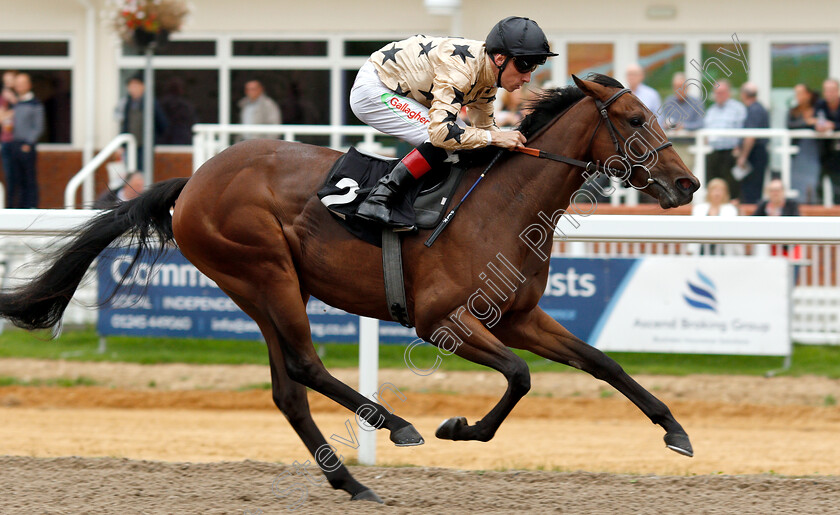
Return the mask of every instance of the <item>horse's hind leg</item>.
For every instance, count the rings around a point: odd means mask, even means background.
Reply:
[[[509,346],[526,350],[548,359],[578,368],[610,384],[623,394],[645,413],[653,423],[660,425],[666,430],[665,441],[668,448],[687,456],[693,456],[693,451],[688,436],[682,427],[674,418],[667,406],[646,390],[634,380],[613,360],[600,351],[580,340],[538,307],[529,312],[512,314],[504,319],[492,331]]]
[[[299,436],[334,489],[340,489],[349,493],[352,500],[366,500],[382,502],[377,494],[354,479],[343,463],[333,452],[312,418],[304,386],[291,380],[285,372],[282,356],[275,356],[270,352],[270,365],[272,381],[272,394],[274,403],[283,413],[292,427]]]
[[[284,415],[303,442],[332,487],[348,492],[353,500],[366,500],[382,502],[378,495],[367,487],[356,481],[341,461],[332,450],[312,418],[305,387],[301,384],[291,380],[286,372],[283,356],[278,350],[277,334],[273,331],[271,323],[264,319],[254,306],[232,292],[225,292],[247,313],[257,322],[266,339],[269,355],[269,360],[272,384],[272,397],[275,404]],[[309,476],[310,469],[304,467],[303,472],[311,483],[319,483]]]
[[[473,425],[468,425],[465,417],[454,417],[443,422],[436,431],[436,436],[440,439],[489,441],[516,404],[530,390],[530,373],[526,363],[503,344],[477,319],[472,314],[467,312],[460,317],[460,325],[468,331],[453,328],[451,318],[441,324],[439,328],[430,335],[430,339],[438,346],[448,350],[455,344],[454,353],[470,361],[490,367],[502,373],[508,381],[508,386],[503,396],[487,415]],[[468,336],[463,335],[468,332]]]
[[[392,442],[399,446],[421,445],[425,441],[412,425],[403,419],[391,413],[381,405],[369,400],[331,375],[326,369],[316,353],[311,340],[309,323],[305,310],[305,305],[301,300],[297,280],[280,288],[278,283],[266,282],[265,287],[268,291],[281,292],[277,297],[265,300],[264,309],[277,335],[276,344],[278,353],[282,353],[286,372],[292,380],[310,388],[332,399],[355,413],[373,427],[389,429]]]
[[[179,236],[179,243],[188,259],[226,291],[261,327],[273,356],[283,356],[283,361],[274,365],[283,366],[290,379],[323,394],[354,412],[371,426],[390,429],[390,439],[398,446],[421,445],[424,440],[410,423],[395,415],[379,404],[369,400],[328,373],[312,345],[309,322],[299,280],[288,244],[280,231],[272,232],[254,222],[254,230],[240,231],[230,236],[248,244],[238,244],[226,238],[206,238],[200,242],[188,241],[189,235]],[[196,245],[184,245],[185,240]],[[203,253],[195,252],[198,247]]]

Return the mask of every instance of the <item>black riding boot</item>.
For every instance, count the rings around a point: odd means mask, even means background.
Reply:
[[[399,199],[405,191],[409,189],[415,180],[405,164],[401,160],[389,174],[381,178],[365,200],[358,208],[355,214],[361,218],[379,223],[386,226],[392,227],[397,231],[408,231],[416,229],[413,225],[397,224],[391,219],[391,208],[395,200]]]

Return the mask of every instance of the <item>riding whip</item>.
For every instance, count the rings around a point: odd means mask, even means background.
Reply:
[[[485,176],[486,174],[497,161],[505,151],[505,149],[500,149],[496,155],[492,159],[486,168],[481,174],[475,183],[471,187],[458,203],[444,218],[425,242],[425,246],[430,247],[450,222],[461,205]]]

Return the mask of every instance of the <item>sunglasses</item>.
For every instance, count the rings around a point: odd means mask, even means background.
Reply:
[[[514,57],[513,62],[514,66],[519,73],[527,73],[535,71],[537,67],[545,63],[546,61],[546,57]]]

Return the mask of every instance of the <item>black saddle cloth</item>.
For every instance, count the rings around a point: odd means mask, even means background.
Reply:
[[[348,152],[336,161],[329,173],[326,182],[318,192],[318,196],[331,213],[345,229],[355,236],[380,248],[382,226],[356,216],[356,210],[365,199],[380,178],[389,173],[399,161],[363,153],[351,147]],[[445,164],[427,173],[392,207],[392,217],[398,222],[424,229],[434,228],[440,222],[452,200],[452,196],[458,186],[466,168],[457,164]]]

